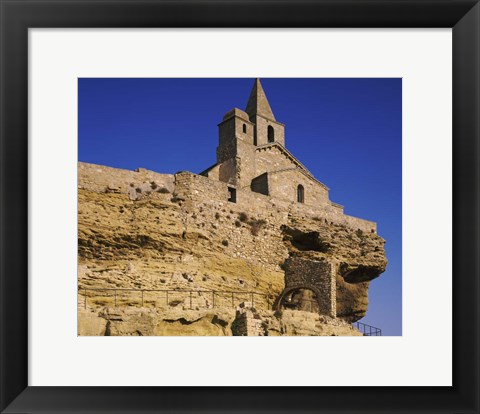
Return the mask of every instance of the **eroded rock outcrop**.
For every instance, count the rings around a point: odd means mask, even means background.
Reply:
[[[282,312],[267,311],[245,308],[240,312],[227,308],[211,310],[206,309],[197,311],[166,308],[124,308],[120,309],[110,308],[105,308],[99,311],[79,311],[78,334],[82,336],[242,336],[250,335],[255,336],[361,336],[361,334],[348,323],[340,319],[335,319],[309,312],[287,310]]]
[[[336,316],[347,322],[358,320],[365,315],[368,305],[368,288],[371,281],[385,270],[384,240],[373,231],[356,228],[299,210],[292,204],[283,204],[266,196],[260,196],[258,203],[240,204],[212,199],[201,181],[190,194],[178,191],[177,176],[157,174],[146,170],[128,171],[80,163],[78,197],[78,247],[79,261],[78,274],[80,319],[85,319],[87,335],[104,330],[113,335],[131,331],[110,317],[97,314],[105,307],[111,309],[115,302],[124,307],[130,324],[136,317],[141,335],[174,334],[179,327],[185,332],[199,332],[200,326],[209,334],[224,334],[234,319],[223,319],[217,308],[222,307],[234,307],[249,298],[236,297],[232,306],[230,296],[213,298],[209,291],[257,292],[264,294],[264,309],[270,308],[285,286],[285,267],[289,260],[298,260],[330,263],[335,271]],[[269,332],[302,332],[300,328],[279,328],[275,319],[266,318]],[[178,305],[171,311],[183,314],[171,320],[157,314],[159,307]],[[201,312],[201,318],[191,322],[189,312]],[[200,291],[189,298],[181,294],[181,290]],[[135,289],[131,292],[114,291],[100,289]],[[226,325],[211,322],[214,317],[225,321]],[[162,290],[179,291],[166,297]],[[140,317],[136,315],[139,305],[143,305]],[[158,291],[152,292],[137,293],[140,289]],[[310,314],[303,319],[318,317]]]
[[[336,291],[336,316],[352,322],[365,316],[368,306],[368,290],[370,281],[374,279],[384,272],[387,264],[384,248],[385,241],[374,232],[367,233],[359,229],[353,229],[343,225],[332,223],[320,218],[294,217],[282,229],[289,254],[289,258],[286,263],[288,269],[289,261],[302,261],[316,263],[328,263],[334,267],[333,272],[335,277]]]

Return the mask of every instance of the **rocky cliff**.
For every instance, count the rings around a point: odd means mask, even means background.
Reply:
[[[251,318],[235,309],[226,307],[211,309],[192,310],[175,307],[143,308],[128,307],[120,308],[106,307],[98,311],[86,310],[79,310],[79,335],[84,336],[236,336],[240,335],[271,336],[361,336],[360,332],[353,328],[352,325],[340,319],[335,319],[309,312],[288,310],[281,312],[251,309],[246,310],[251,314]],[[244,324],[253,323],[252,330]]]
[[[105,309],[116,305],[126,307],[122,312],[133,312],[137,306],[150,321],[167,320],[158,315],[158,308],[168,305],[163,312],[177,312],[178,319],[188,319],[186,312],[205,312],[197,320],[213,320],[218,308],[235,307],[251,298],[246,294],[243,298],[241,292],[257,292],[257,306],[267,311],[284,287],[284,266],[287,258],[300,257],[306,260],[328,260],[337,265],[336,288],[337,315],[343,322],[352,322],[364,316],[368,306],[368,290],[370,281],[382,273],[386,266],[384,240],[375,233],[353,228],[327,220],[322,215],[302,214],[264,197],[269,207],[215,201],[203,194],[201,186],[192,197],[177,190],[178,183],[182,175],[163,175],[144,170],[134,172],[89,164],[79,163],[78,188],[78,275],[80,319],[87,321],[103,312],[102,320],[110,323],[110,333],[116,324],[106,316]],[[164,334],[172,331],[159,329],[160,322],[156,328],[149,329],[147,334]],[[233,299],[227,294],[211,297],[210,291],[235,292]],[[208,322],[204,324],[206,331],[213,332]],[[178,316],[181,309],[186,316]],[[225,326],[231,326],[230,318]]]

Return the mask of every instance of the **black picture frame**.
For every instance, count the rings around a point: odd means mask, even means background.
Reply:
[[[85,413],[127,412],[194,413],[206,412],[265,413],[339,412],[360,413],[384,412],[399,413],[479,413],[479,262],[478,258],[479,228],[479,123],[480,7],[476,0],[359,0],[299,1],[289,0],[274,2],[266,0],[224,1],[201,0],[165,1],[148,0],[96,1],[0,0],[1,26],[1,98],[0,254],[1,274],[0,409],[2,413],[80,412]],[[118,27],[283,27],[358,27],[453,28],[453,310],[453,386],[449,387],[62,387],[28,387],[28,57],[28,29],[39,27],[107,28]],[[369,369],[375,369],[375,361],[369,361]],[[362,366],[354,368],[361,376]]]

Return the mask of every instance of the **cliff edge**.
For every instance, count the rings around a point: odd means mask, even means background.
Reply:
[[[219,308],[236,310],[240,303],[252,300],[246,292],[255,292],[256,307],[269,313],[264,320],[281,321],[271,308],[285,286],[285,268],[291,260],[331,263],[335,271],[336,316],[340,324],[353,322],[365,316],[368,305],[368,290],[370,282],[384,271],[387,263],[383,239],[367,226],[354,227],[319,211],[315,214],[300,209],[293,203],[283,203],[263,195],[254,195],[253,202],[240,204],[211,197],[211,186],[218,185],[208,178],[185,172],[172,175],[143,170],[130,171],[79,162],[78,171],[78,254],[79,322],[84,327],[97,317],[105,321],[104,329],[92,329],[99,334],[111,333],[118,324],[107,316],[112,308],[129,315],[136,310],[154,322],[147,334],[172,334],[171,326],[165,321],[166,313],[175,312],[177,322],[192,312],[202,313],[197,320],[204,320],[206,332],[224,332],[220,328],[216,331],[209,326]],[[293,329],[278,329],[281,334],[295,334]],[[225,325],[230,327],[236,315],[231,315]],[[312,325],[318,324],[322,314],[303,318],[318,318]],[[352,334],[343,324],[340,334]],[[314,329],[311,334],[321,334],[322,330]],[[327,329],[324,334],[337,334]],[[157,312],[165,306],[163,314]],[[273,333],[276,328],[264,331]]]

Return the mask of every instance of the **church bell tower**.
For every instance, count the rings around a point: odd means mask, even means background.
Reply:
[[[250,187],[252,180],[256,176],[255,159],[257,147],[271,145],[276,143],[284,146],[285,141],[284,134],[284,124],[277,122],[271,108],[259,79],[255,79],[245,111],[235,108],[225,114],[222,121],[219,125],[219,144],[217,148],[217,165],[219,165],[219,179],[238,188]]]

